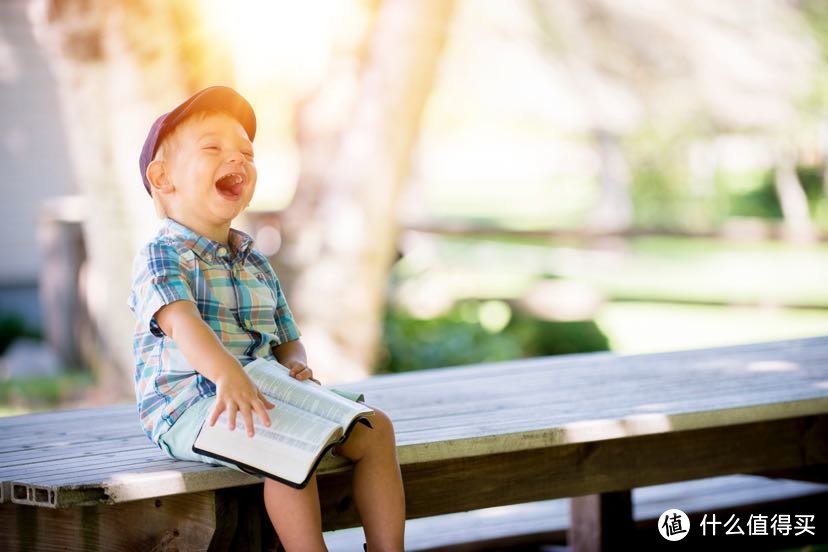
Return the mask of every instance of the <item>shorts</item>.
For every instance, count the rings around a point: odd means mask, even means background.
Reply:
[[[159,446],[168,456],[174,459],[189,461],[196,461],[214,465],[224,466],[243,471],[234,464],[195,453],[192,449],[193,444],[205,420],[215,403],[215,397],[203,399],[191,406],[180,416],[169,430],[159,437]]]

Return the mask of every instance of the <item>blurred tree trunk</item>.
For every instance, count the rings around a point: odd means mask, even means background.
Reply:
[[[84,362],[93,369],[109,401],[132,396],[133,371],[132,340],[134,321],[126,305],[130,288],[132,260],[137,249],[155,227],[156,219],[149,199],[141,183],[137,160],[144,139],[153,119],[183,98],[187,92],[226,76],[228,65],[222,56],[209,49],[199,31],[194,4],[189,1],[167,2],[163,0],[112,2],[104,0],[48,0],[37,5],[41,10],[33,15],[34,30],[52,60],[63,111],[63,125],[66,130],[77,186],[89,203],[83,230],[88,259],[81,275],[81,300],[86,302],[96,336],[80,346]]]
[[[781,147],[777,154],[774,184],[784,218],[785,234],[786,238],[798,242],[811,242],[815,240],[817,234],[811,218],[807,198],[796,172],[796,157],[791,147]]]
[[[538,46],[550,60],[561,59],[568,69],[572,85],[584,107],[587,129],[599,159],[598,184],[595,201],[585,223],[587,232],[608,233],[624,233],[632,228],[634,209],[631,193],[631,174],[625,154],[621,146],[621,137],[631,129],[631,119],[618,114],[631,107],[619,103],[619,97],[630,103],[635,103],[622,85],[616,79],[607,77],[605,64],[601,58],[607,46],[596,41],[587,30],[590,20],[602,18],[601,10],[595,4],[575,1],[553,2],[546,0],[535,0],[529,4],[540,32]]]
[[[631,193],[631,177],[629,167],[618,137],[602,129],[598,129],[594,133],[600,160],[598,197],[589,215],[587,222],[588,230],[601,233],[622,233],[627,231],[632,227],[633,219],[633,205]]]
[[[828,197],[828,118],[823,118],[820,123],[819,128],[820,159],[822,166],[822,194]]]
[[[275,261],[303,335],[314,370],[326,381],[356,379],[371,372],[378,349],[387,275],[395,256],[397,233],[396,208],[406,179],[423,109],[429,95],[451,19],[453,3],[445,0],[385,0],[380,4],[366,47],[364,68],[349,92],[348,64],[358,64],[360,45],[356,44],[348,58],[333,68],[332,81],[323,86],[318,96],[300,105],[297,126],[303,164],[295,199],[282,218],[284,243]],[[345,118],[330,118],[331,102],[353,103],[352,109],[336,107]]]

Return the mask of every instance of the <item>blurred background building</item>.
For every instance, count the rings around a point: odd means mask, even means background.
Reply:
[[[57,84],[43,50],[34,37],[26,2],[15,0],[0,4],[0,100],[3,112],[3,132],[0,150],[0,166],[4,175],[3,200],[0,204],[0,229],[7,254],[0,265],[0,312],[17,314],[29,327],[40,327],[41,321],[37,298],[38,277],[43,257],[37,241],[37,221],[46,200],[71,194],[75,191],[74,182],[58,99]]]

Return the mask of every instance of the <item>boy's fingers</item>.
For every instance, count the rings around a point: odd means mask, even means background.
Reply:
[[[217,420],[225,408],[224,402],[217,401],[213,409],[209,419],[209,425],[214,426]]]
[[[272,409],[275,405],[275,404],[271,402],[262,394],[261,390],[257,390],[257,397],[261,402],[266,410]]]
[[[237,405],[235,403],[231,403],[231,405],[227,408],[228,418],[228,427],[231,431],[235,430],[236,422],[236,416],[238,409]]]
[[[269,410],[275,407],[275,404],[271,402],[259,391],[258,394],[259,403],[262,405],[265,411]],[[268,421],[269,423],[269,416]]]
[[[246,407],[242,409],[242,415],[244,423],[248,437],[252,437],[254,434],[253,418],[251,409]]]
[[[291,369],[291,376],[301,381],[307,379],[312,378],[312,370],[306,366],[299,365]]]
[[[263,425],[267,427],[271,425],[270,421],[269,416],[265,407],[266,406],[262,401],[257,401],[254,406],[255,413],[260,419]]]

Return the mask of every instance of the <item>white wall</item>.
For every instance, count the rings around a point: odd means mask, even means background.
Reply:
[[[37,249],[36,223],[40,204],[44,199],[73,192],[74,188],[61,120],[55,81],[50,72],[45,55],[33,36],[28,16],[28,6],[31,0],[0,0],[0,245],[0,286],[35,284],[37,280],[40,255]]]

